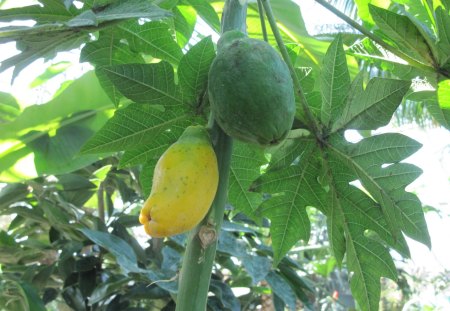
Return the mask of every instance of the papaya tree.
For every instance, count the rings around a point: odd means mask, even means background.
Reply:
[[[47,103],[26,107],[9,93],[0,93],[1,182],[0,213],[7,223],[0,230],[0,300],[4,310],[254,310],[268,298],[276,310],[314,309],[325,306],[320,297],[329,296],[329,303],[366,310],[378,310],[382,278],[399,278],[391,251],[410,258],[406,237],[432,247],[420,199],[404,189],[422,173],[420,168],[402,161],[422,147],[417,141],[399,133],[369,134],[388,123],[399,106],[409,101],[422,101],[438,123],[448,127],[449,118],[450,20],[448,3],[387,3],[383,9],[358,0],[359,21],[353,21],[327,2],[317,1],[355,27],[355,34],[335,33],[327,40],[308,35],[301,13],[297,4],[289,0],[227,1],[188,0],[184,1],[111,0],[85,1],[40,0],[26,6],[0,1],[0,44],[15,43],[17,54],[2,60],[0,72],[10,73],[11,83],[21,78],[37,60],[51,61],[46,71],[33,81],[32,86],[59,79],[65,83]],[[346,272],[353,300],[347,304],[319,289],[306,265],[319,257],[327,258],[328,272],[336,266]],[[72,65],[57,60],[65,50],[75,52],[81,63],[88,63],[94,68],[73,81],[62,77]],[[359,142],[349,142],[345,137],[346,130],[356,130],[367,134]],[[427,90],[410,87],[416,78],[428,81]],[[312,235],[320,247],[307,247]],[[295,247],[302,247],[301,255],[292,255]],[[378,75],[367,69],[368,64],[377,68]]]

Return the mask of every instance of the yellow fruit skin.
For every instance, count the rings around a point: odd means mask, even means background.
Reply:
[[[198,224],[205,216],[211,205],[216,193],[218,184],[218,168],[216,155],[211,145],[208,133],[203,126],[189,126],[178,141],[168,148],[158,161],[155,167],[151,192],[142,209],[139,218],[140,223],[144,225],[145,230],[151,237],[166,237],[182,233],[190,230]]]

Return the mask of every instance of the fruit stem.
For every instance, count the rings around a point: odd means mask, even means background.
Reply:
[[[258,8],[259,15],[261,24],[261,29],[263,36],[264,41],[267,42],[268,42],[268,38],[267,31],[266,27],[264,13],[264,9],[261,0],[257,0]]]
[[[218,237],[222,223],[227,200],[228,182],[232,150],[232,139],[224,133],[211,116],[209,124],[211,129],[211,136],[219,167],[219,183],[217,192],[211,208],[206,216],[198,226],[191,231],[189,235],[181,269],[177,300],[176,311],[189,311],[196,310],[201,311],[206,310],[207,300],[212,269],[214,262]],[[239,0],[226,0],[223,12],[222,21],[222,34],[226,31],[235,29],[245,31],[246,5],[241,5]]]
[[[316,137],[320,137],[321,133],[320,128],[316,119],[309,108],[308,103],[300,83],[295,72],[295,70],[283,41],[282,37],[279,31],[269,0],[261,0],[269,23],[271,27],[273,33],[282,56],[290,71],[293,80],[294,86],[299,97],[302,108],[312,131]]]

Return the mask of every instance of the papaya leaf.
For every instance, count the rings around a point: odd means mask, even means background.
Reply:
[[[266,281],[271,286],[272,292],[278,296],[288,306],[290,310],[296,310],[296,296],[293,289],[287,281],[281,275],[274,271],[271,271],[266,277]]]
[[[253,217],[255,211],[262,201],[262,196],[258,193],[250,192],[249,190],[253,181],[260,176],[261,166],[267,162],[263,150],[253,146],[238,142],[234,142],[229,181],[229,203],[234,206],[237,210],[242,212],[249,217]]]
[[[131,100],[138,103],[143,104],[161,105],[165,106],[178,105],[182,103],[181,96],[178,88],[174,82],[174,76],[173,67],[168,63],[163,61],[155,64],[130,64],[110,66],[104,67],[104,70],[113,84],[125,96]]]
[[[156,165],[158,159],[156,158],[152,158],[147,161],[147,162],[143,164],[140,176],[139,178],[143,193],[144,197],[148,197],[150,194],[152,186],[154,169]]]
[[[204,0],[187,0],[187,1],[197,12],[204,21],[214,30],[218,33],[220,33],[220,23],[219,18],[217,14],[214,9],[208,1]]]
[[[439,82],[438,86],[438,90],[437,92],[439,105],[441,109],[443,109],[450,110],[450,79],[449,79]]]
[[[121,38],[111,31],[105,31],[100,33],[99,40],[87,43],[81,52],[80,57],[81,62],[87,61],[96,66],[95,71],[100,84],[113,102],[117,106],[120,100],[123,96],[112,83],[104,70],[105,66],[117,65],[129,63],[144,63],[143,58],[137,53],[130,50],[129,46],[119,41]]]
[[[276,170],[270,170],[270,165],[268,172],[257,179],[250,188],[254,191],[272,194],[271,198],[263,202],[260,208],[262,215],[268,217],[271,221],[271,233],[273,242],[274,256],[274,265],[277,265],[283,257],[297,241],[301,239],[305,241],[309,241],[310,231],[310,224],[306,210],[306,206],[313,206],[321,210],[327,209],[324,203],[324,195],[325,193],[317,179],[320,173],[318,160],[320,156],[315,149],[315,143],[311,138],[300,138],[296,139],[295,143],[289,147],[293,149],[300,149],[302,153],[296,156],[299,157],[298,164],[289,166],[285,168]]]
[[[210,36],[205,38],[191,48],[183,57],[180,62],[178,70],[179,84],[183,93],[183,101],[198,105],[199,99],[204,93],[206,90],[209,68],[215,56],[214,46]]]
[[[119,37],[126,39],[132,51],[147,54],[159,59],[167,61],[174,65],[178,65],[179,62],[183,54],[179,45],[175,42],[167,24],[157,21],[148,22],[142,25],[135,21],[130,21],[118,26],[116,30],[119,32]]]
[[[329,193],[332,204],[333,212],[327,220],[332,247],[339,264],[342,260],[344,249],[347,255],[347,268],[351,272],[350,285],[354,296],[363,310],[378,310],[380,294],[380,278],[384,276],[396,280],[396,271],[395,266],[387,248],[378,242],[365,236],[365,231],[369,228],[376,229],[380,232],[386,231],[382,222],[377,221],[379,217],[379,209],[373,203],[369,204],[370,198],[352,186],[348,184],[349,178],[353,177],[339,161],[331,156],[326,159],[330,169],[328,175]]]
[[[132,247],[125,241],[117,236],[104,232],[91,230],[86,228],[81,228],[83,229],[79,229],[83,234],[93,242],[107,250],[116,258],[118,264],[124,271],[131,272],[135,272],[137,273],[144,272],[147,270],[140,269],[137,264],[137,258],[135,253]]]
[[[136,18],[145,18],[153,20],[169,17],[172,15],[171,13],[158,7],[158,6],[152,3],[147,1],[137,0],[120,0],[112,3],[103,9],[96,13],[96,16],[98,23],[101,23],[109,21],[129,19]]]
[[[396,46],[401,52],[406,54],[418,61],[430,66],[434,65],[432,53],[425,39],[415,24],[406,16],[399,15],[393,12],[369,4],[369,10],[377,26],[388,36],[391,45]]]
[[[33,20],[40,24],[48,23],[59,22],[70,19],[74,16],[76,11],[72,9],[68,10],[63,3],[59,0],[40,0],[39,2],[40,4],[16,8],[13,8],[4,10],[0,10],[0,22],[8,22],[16,20]]]
[[[432,116],[439,124],[448,129],[450,129],[450,109],[443,109],[441,108],[436,100],[429,100],[431,101],[427,101],[427,108],[430,113]]]
[[[172,9],[174,16],[174,29],[175,27],[177,41],[180,46],[183,47],[188,43],[194,31],[197,20],[197,14],[195,10],[191,6],[185,5],[178,5]]]
[[[403,97],[410,87],[410,81],[389,79],[374,78],[370,80],[365,90],[363,90],[361,77],[359,75],[355,80],[352,86],[352,93],[347,99],[344,109],[339,117],[332,126],[331,133],[345,128],[346,129],[372,130],[385,125],[389,122],[396,109],[401,102]]]
[[[147,144],[151,144],[154,139],[166,131],[170,131],[174,128],[184,128],[192,123],[193,118],[192,114],[180,105],[176,106],[170,106],[164,109],[149,105],[131,104],[124,108],[117,110],[115,114],[82,148],[82,153],[98,153],[120,151],[132,149]],[[153,147],[158,147],[154,143]]]
[[[321,119],[322,123],[328,126],[334,122],[341,114],[341,112],[345,104],[345,99],[350,87],[350,76],[348,70],[345,53],[342,46],[342,39],[339,34],[329,47],[323,61],[323,71],[321,77],[321,84],[320,86],[322,97]]]
[[[19,38],[13,37],[10,39],[16,40],[17,48],[22,52],[3,61],[0,67],[0,73],[11,67],[14,67],[13,76],[13,81],[20,71],[39,58],[51,59],[55,56],[57,52],[77,48],[84,42],[88,40],[88,32],[66,29],[50,24],[43,27],[36,26],[31,28],[27,27],[29,31],[23,33]],[[0,42],[1,43],[5,42],[3,37]],[[0,32],[0,38],[4,36]],[[40,31],[35,31],[37,27]]]
[[[36,170],[39,175],[46,174],[62,174],[82,168],[98,159],[98,157],[90,155],[76,156],[82,146],[93,134],[92,130],[81,125],[71,125],[60,127],[57,131],[55,135],[51,137],[45,133],[32,141],[28,145],[34,153],[34,159]]]
[[[405,192],[405,187],[420,175],[421,170],[413,165],[401,162],[419,149],[421,145],[415,141],[401,134],[384,134],[367,138],[355,144],[347,143],[341,134],[335,134],[327,138],[323,145],[316,144],[313,138],[297,133],[297,137],[289,137],[272,153],[271,162],[265,173],[254,182],[252,190],[269,194],[268,199],[261,204],[262,213],[270,219],[271,223],[272,246],[274,250],[274,263],[278,265],[280,256],[284,256],[299,239],[307,240],[309,235],[309,222],[305,209],[308,205],[317,208],[327,217],[328,234],[332,250],[338,264],[342,264],[345,258],[347,266],[351,274],[350,282],[353,294],[363,310],[377,310],[380,294],[380,277],[386,277],[396,280],[396,270],[388,248],[394,249],[406,257],[410,257],[409,249],[403,234],[429,246],[430,241],[420,201],[414,194]],[[358,188],[354,184],[358,179],[365,189]]]
[[[421,207],[412,201],[406,208],[405,201],[414,200],[405,194],[404,188],[421,174],[421,170],[412,165],[398,163],[419,149],[421,145],[411,139],[399,134],[384,134],[364,139],[356,144],[342,144],[342,140],[337,144],[332,140],[329,149],[334,158],[339,159],[340,165],[345,165],[356,178],[360,180],[364,187],[379,205],[382,211],[390,232],[396,240],[400,239],[402,229],[408,235],[414,235],[417,240],[429,246],[430,241]]]
[[[149,142],[141,146],[125,151],[120,160],[120,167],[132,166],[140,164],[145,163],[151,160],[157,160],[168,147],[176,141],[183,131],[185,129],[182,127],[174,126],[169,131],[165,131],[155,137]]]

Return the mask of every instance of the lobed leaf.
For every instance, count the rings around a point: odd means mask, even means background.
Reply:
[[[135,21],[129,21],[129,22],[119,25],[117,31],[120,37],[126,39],[132,51],[147,54],[159,59],[169,62],[177,66],[183,54],[180,47],[174,40],[168,25],[162,22],[154,21],[141,24]]]
[[[333,124],[331,133],[343,129],[350,129],[369,130],[376,129],[387,124],[390,120],[395,110],[401,102],[403,97],[409,89],[410,81],[388,79],[374,78],[370,80],[365,90],[362,90],[362,78],[356,78],[352,87],[353,93],[349,96],[341,115]]]
[[[230,204],[234,206],[236,210],[240,211],[252,218],[257,208],[262,203],[262,197],[260,194],[249,191],[251,185],[254,180],[260,176],[261,166],[267,162],[264,155],[263,150],[257,148],[257,147],[238,142],[234,143],[229,180],[229,190],[228,199]]]
[[[369,10],[376,24],[388,37],[391,41],[390,44],[398,47],[400,53],[404,53],[421,62],[428,65],[433,66],[434,62],[432,52],[429,47],[426,40],[413,22],[406,16],[399,15],[388,10],[377,7],[373,5],[369,4]]]
[[[174,84],[174,75],[173,68],[166,61],[154,64],[127,64],[104,67],[104,70],[113,84],[125,96],[135,102],[142,104],[147,104],[168,106],[181,104],[182,102],[178,87]]]
[[[118,105],[120,100],[123,96],[114,85],[108,77],[105,71],[105,66],[117,65],[129,63],[144,63],[144,61],[139,54],[130,50],[129,46],[121,42],[120,41],[120,37],[112,31],[102,31],[97,41],[90,42],[85,45],[81,52],[80,57],[81,62],[87,61],[96,66],[95,70],[99,83],[116,106]]]
[[[183,128],[190,124],[193,118],[192,114],[181,106],[171,106],[164,109],[149,105],[131,104],[124,108],[117,110],[114,116],[86,143],[82,149],[82,153],[96,153],[120,151],[134,149],[138,146],[143,146],[147,144],[151,144],[154,139],[165,132],[170,131],[174,128]]]
[[[336,119],[341,115],[350,86],[350,76],[348,70],[345,53],[342,46],[342,38],[338,35],[333,41],[328,49],[323,62],[320,87],[322,96],[321,119],[322,123],[327,126],[335,122]]]
[[[178,72],[179,84],[183,93],[183,101],[193,104],[194,106],[198,106],[199,98],[205,93],[207,85],[209,68],[215,56],[214,46],[211,37],[206,37],[190,49],[182,58],[179,65]]]
[[[261,208],[262,214],[271,220],[271,233],[273,242],[274,256],[274,264],[278,264],[282,258],[298,240],[308,241],[310,233],[310,224],[306,210],[306,206],[312,206],[322,210],[327,209],[324,199],[324,191],[318,181],[320,167],[318,161],[320,157],[314,149],[314,143],[310,141],[302,139],[297,139],[296,144],[301,145],[304,151],[301,156],[298,164],[292,165],[284,169],[269,171],[256,180],[252,186],[252,190],[265,193],[270,193],[272,197],[262,203]],[[291,148],[298,148],[301,146],[294,146]]]

